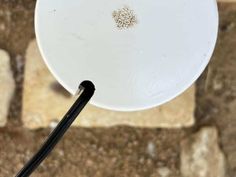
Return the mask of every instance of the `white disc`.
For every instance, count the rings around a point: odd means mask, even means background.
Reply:
[[[36,5],[35,20],[36,35],[40,50],[47,65],[58,81],[71,93],[75,94],[80,83],[84,80],[90,80],[95,84],[96,88],[95,94],[91,101],[91,103],[97,106],[113,110],[128,111],[138,110],[150,108],[166,102],[180,94],[190,86],[199,76],[207,65],[212,54],[216,41],[218,29],[218,14],[216,0],[121,0],[117,1],[109,0],[38,0]],[[128,24],[126,28],[118,27],[114,12],[118,13],[125,8],[129,9],[131,14],[136,19],[134,23]]]

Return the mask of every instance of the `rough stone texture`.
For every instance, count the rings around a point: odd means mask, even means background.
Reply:
[[[235,48],[236,44],[236,3],[230,4],[219,4],[220,14],[220,18],[219,35],[218,40],[215,51],[208,68],[208,72],[206,72],[204,77],[200,79],[197,84],[196,103],[196,123],[197,127],[204,125],[215,126],[218,128],[219,132],[221,146],[225,154],[228,161],[228,169],[229,177],[236,177],[236,108],[236,52]]]
[[[38,128],[50,125],[54,127],[56,122],[61,119],[61,118],[75,99],[70,96],[56,82],[52,75],[50,74],[41,57],[37,47],[36,41],[35,40],[31,42],[27,51],[24,89],[23,100],[23,121],[25,126],[29,128]],[[194,87],[192,87],[182,95],[170,102],[160,107],[148,110],[135,112],[118,112],[101,109],[89,104],[81,114],[80,118],[75,121],[74,125],[89,127],[104,127],[118,125],[124,125],[146,127],[166,127],[171,128],[176,127],[191,126],[194,122],[194,118],[193,114],[195,105],[194,102]]]
[[[202,128],[199,132],[194,135],[191,136],[187,139],[182,142],[181,148],[181,171],[182,177],[225,177],[225,159],[223,154],[219,148],[218,143],[218,139],[217,130],[214,128],[207,127],[209,128]]]
[[[0,127],[4,126],[6,123],[10,102],[12,98],[14,91],[15,87],[15,83],[13,77],[10,65],[10,58],[8,54],[4,51],[0,49],[0,95],[1,93],[0,100]]]
[[[127,127],[97,128],[77,128],[71,127],[52,152],[32,175],[32,177],[180,177],[179,166],[179,143],[183,136],[183,131],[175,129],[170,130],[150,129],[143,129]],[[13,177],[17,172],[30,158],[37,150],[45,138],[52,131],[49,128],[33,131],[20,127],[12,129],[8,127],[0,130],[0,142],[5,142],[0,144],[0,177]],[[147,153],[148,143],[154,146],[156,157]]]
[[[0,0],[0,47],[8,52],[11,58],[11,66],[13,73],[15,81],[15,91],[9,110],[8,125],[13,126],[19,126],[20,122],[22,100],[22,89],[24,65],[24,58],[25,50],[28,45],[30,39],[34,38],[34,24],[33,17],[35,4],[36,0],[12,0],[8,1],[4,0]]]
[[[23,102],[23,110],[22,117],[24,125],[29,128],[37,128],[49,126],[50,123],[54,123],[58,119],[62,118],[63,114],[68,110],[69,106],[73,103],[73,99],[69,96],[58,93],[55,89],[60,89],[55,82],[54,78],[46,67],[41,57],[35,41],[30,43],[30,44],[27,50],[26,56],[25,75],[24,83]]]
[[[193,117],[194,107],[194,87],[192,87],[182,95],[168,103],[159,107],[143,111],[131,112],[121,112],[109,111],[95,107],[90,105],[86,107],[84,111],[81,113],[80,118],[78,124],[84,126],[88,127],[93,126],[106,126],[125,125],[143,127],[149,127],[153,128],[156,127],[169,128],[173,128],[189,126],[193,125],[194,121],[194,115]]]

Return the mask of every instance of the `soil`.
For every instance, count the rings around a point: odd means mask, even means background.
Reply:
[[[220,27],[218,43],[213,57],[208,67],[201,77],[197,82],[196,105],[196,125],[188,129],[145,129],[125,127],[103,128],[98,129],[72,128],[67,132],[63,139],[58,145],[52,153],[43,163],[32,176],[45,177],[76,177],[74,176],[87,177],[93,176],[100,177],[142,177],[146,176],[155,177],[160,177],[158,169],[165,167],[169,168],[171,172],[170,177],[180,177],[179,166],[180,144],[181,140],[195,132],[204,126],[210,125],[218,127],[220,135],[220,144],[227,158],[227,169],[229,177],[236,177],[236,111],[236,52],[235,48],[236,44],[236,3],[227,3],[225,4],[219,4],[220,16]],[[45,138],[50,133],[51,129],[45,129],[33,131],[28,130],[22,127],[21,120],[22,90],[25,51],[29,41],[35,37],[33,23],[34,8],[36,1],[30,0],[0,0],[0,47],[9,52],[11,57],[11,64],[17,86],[15,94],[9,112],[9,122],[5,128],[0,128],[0,177],[14,176],[17,172],[38,148]],[[154,148],[154,152],[150,152],[150,145]]]

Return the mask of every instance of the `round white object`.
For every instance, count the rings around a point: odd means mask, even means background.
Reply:
[[[91,80],[95,85],[96,89],[94,97],[91,99],[91,103],[100,107],[114,110],[125,111],[130,111],[146,109],[162,104],[174,98],[188,88],[198,78],[205,68],[209,61],[214,49],[217,37],[218,27],[218,14],[217,5],[215,0],[121,0],[117,1],[109,0],[37,0],[35,16],[35,25],[37,40],[40,50],[45,61],[50,70],[56,78],[71,94],[75,94],[80,83],[84,80]],[[125,7],[131,8],[137,19],[137,23],[130,27],[125,29],[119,29],[113,17],[113,12]]]

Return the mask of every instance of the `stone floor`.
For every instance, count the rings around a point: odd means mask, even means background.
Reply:
[[[91,176],[102,177],[116,176],[121,177],[131,176],[136,177],[236,177],[236,71],[236,4],[232,3],[219,4],[220,16],[220,25],[219,38],[214,55],[207,69],[196,84],[195,104],[195,124],[188,128],[139,128],[124,126],[119,126],[107,128],[85,128],[73,127],[69,131],[51,154],[32,176],[45,177],[50,176],[87,177]],[[22,95],[26,91],[23,88],[26,54],[27,49],[31,41],[35,38],[33,20],[35,1],[31,0],[14,0],[10,1],[0,0],[0,48],[10,55],[10,70],[1,68],[7,66],[8,60],[3,60],[6,56],[0,53],[0,90],[2,94],[0,101],[1,105],[0,112],[4,112],[3,107],[9,108],[7,112],[7,122],[4,127],[0,128],[0,177],[13,176],[32,155],[50,132],[52,128],[30,129],[26,128],[24,120],[26,116],[22,116],[22,104],[23,100]],[[11,82],[12,74],[15,84]],[[6,91],[11,96],[5,96]],[[8,85],[7,89],[3,86]]]

